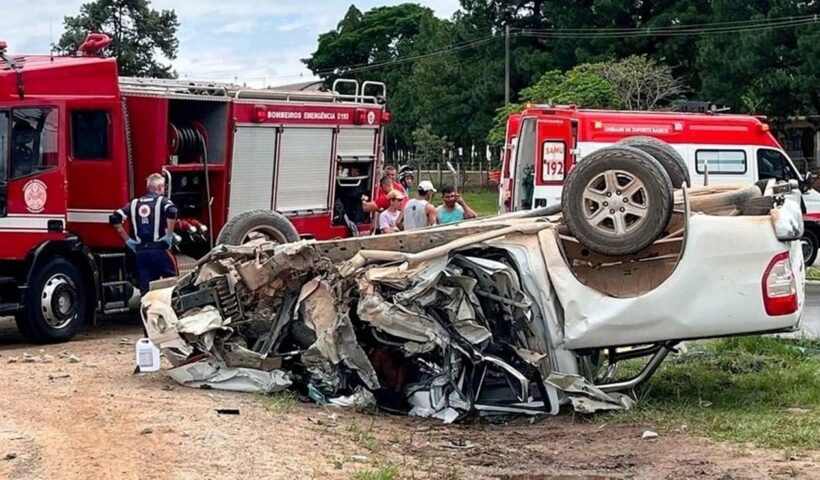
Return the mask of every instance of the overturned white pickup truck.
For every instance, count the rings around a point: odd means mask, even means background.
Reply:
[[[218,246],[189,273],[164,288],[160,281],[142,300],[142,316],[149,336],[174,367],[168,373],[183,385],[270,393],[290,387],[319,403],[370,406],[452,421],[473,413],[556,413],[565,402],[582,412],[629,407],[631,400],[625,393],[647,379],[680,340],[785,331],[799,328],[804,292],[804,274],[800,243],[802,224],[798,192],[793,185],[769,182],[758,186],[678,189],[666,227],[652,244],[630,255],[609,256],[594,252],[576,239],[556,211],[521,212],[404,233],[329,241],[304,241],[281,245],[259,239],[238,247]],[[615,367],[623,360],[646,357],[646,365],[635,377],[614,382]]]

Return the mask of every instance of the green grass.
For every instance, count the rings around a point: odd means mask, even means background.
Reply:
[[[374,469],[360,471],[352,473],[352,478],[356,480],[393,480],[399,478],[399,469],[396,465],[390,464],[386,464]]]
[[[498,191],[481,189],[482,190],[468,190],[461,192],[464,199],[470,207],[474,209],[479,216],[495,215],[498,210]]]
[[[820,280],[820,269],[819,269],[812,267],[807,267],[806,274],[807,279],[818,280]]]
[[[373,434],[374,419],[371,419],[369,426],[365,429],[355,423],[351,423],[348,427],[348,433],[350,433],[351,439],[353,442],[372,452],[376,452],[379,446],[378,441]]]
[[[283,414],[290,413],[295,410],[298,402],[298,397],[296,393],[289,391],[283,391],[270,396],[264,395],[260,395],[263,406],[269,411],[276,414]]]
[[[649,424],[668,431],[683,430],[706,435],[718,440],[750,442],[759,446],[792,449],[820,449],[820,342],[788,340],[771,337],[744,337],[692,344],[689,352],[667,361],[649,382],[638,389],[638,406],[633,410],[606,417],[606,421]]]

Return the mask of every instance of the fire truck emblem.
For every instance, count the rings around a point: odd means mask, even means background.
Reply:
[[[42,181],[34,179],[26,183],[23,189],[24,200],[27,210],[32,213],[39,213],[43,211],[47,200],[47,187]]]
[[[138,214],[141,218],[145,218],[149,217],[151,213],[151,209],[149,205],[141,205],[138,210]]]
[[[367,123],[371,125],[374,124],[376,117],[375,112],[371,111],[367,113]]]

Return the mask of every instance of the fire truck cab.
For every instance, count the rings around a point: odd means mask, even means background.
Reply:
[[[384,105],[386,90],[382,83],[339,79],[330,93],[250,89],[228,84],[118,77],[116,60],[95,54],[108,43],[107,37],[94,33],[75,56],[13,56],[0,41],[0,315],[15,315],[19,329],[32,342],[68,341],[96,313],[126,311],[133,296],[133,258],[109,223],[109,215],[132,198],[146,193],[145,180],[150,173],[161,172],[166,178],[166,193],[179,209],[177,259],[191,261],[207,253],[217,240],[240,241],[256,232],[287,240],[302,238],[330,239],[370,232],[370,216],[362,210],[361,196],[372,196],[380,166],[383,130],[390,117]],[[241,217],[242,229],[232,228],[227,237],[216,237],[227,223]]]
[[[508,117],[499,196],[499,211],[503,213],[560,204],[564,177],[575,163],[595,151],[630,137],[654,137],[671,145],[684,159],[693,185],[751,183],[770,178],[799,181],[803,190],[805,234],[802,240],[807,264],[813,263],[817,255],[820,233],[820,193],[810,187],[811,175],[801,173],[771,133],[763,116],[669,112],[614,111],[579,109],[573,106],[534,105]]]

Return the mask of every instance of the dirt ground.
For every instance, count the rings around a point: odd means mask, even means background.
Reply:
[[[655,479],[820,478],[820,455],[809,454],[788,461],[782,451],[715,442],[662,429],[657,440],[642,440],[641,433],[652,425],[610,425],[599,419],[593,422],[566,414],[532,423],[524,419],[501,425],[487,424],[448,426],[432,421],[387,415],[372,415],[299,403],[286,414],[270,410],[257,395],[182,388],[162,373],[133,376],[133,342],[142,332],[135,322],[106,320],[68,344],[40,347],[24,344],[9,319],[0,319],[0,479],[102,479],[121,478],[216,479],[251,478],[281,479],[302,478],[349,478],[356,472],[393,464],[401,478],[498,479],[648,478]],[[53,363],[23,363],[23,353],[54,356]],[[221,408],[239,409],[239,415],[218,414]],[[67,357],[73,353],[80,361],[72,364]]]

